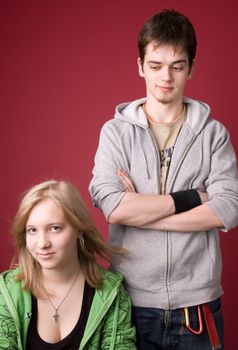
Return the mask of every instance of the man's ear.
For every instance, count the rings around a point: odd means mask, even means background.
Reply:
[[[140,77],[144,77],[143,66],[142,67],[142,62],[140,57],[137,58],[138,72]]]
[[[188,79],[191,79],[192,78],[195,67],[195,61],[196,63],[195,58],[192,63],[192,65],[190,69],[189,76],[188,74]]]

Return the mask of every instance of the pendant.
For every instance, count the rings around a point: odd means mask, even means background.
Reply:
[[[57,311],[58,310],[55,310],[55,314],[53,315],[53,319],[54,317],[56,324],[58,321],[59,315]]]

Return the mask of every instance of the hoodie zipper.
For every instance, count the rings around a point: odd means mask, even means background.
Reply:
[[[160,167],[161,165],[160,154],[158,146],[153,134],[150,129],[147,129],[153,144],[154,149],[155,157],[157,161],[157,165],[156,187],[157,185],[156,191],[159,196],[160,194],[160,174],[161,170]],[[169,259],[169,233],[170,232],[166,231],[165,250],[166,259],[165,260],[166,264],[165,269],[165,286],[167,294],[168,303],[167,305],[167,309],[171,308],[170,307],[170,300],[168,286],[169,266],[170,268]]]
[[[155,158],[157,163],[156,184],[156,192],[159,196],[160,192],[160,168],[161,164],[159,149],[157,143],[153,134],[149,128],[148,127],[147,131],[153,147],[154,153]]]
[[[178,171],[181,165],[184,160],[189,149],[193,143],[196,137],[196,136],[197,135],[193,136],[183,153],[183,155],[180,159],[178,163],[175,171],[173,175],[170,180],[170,183],[168,187],[168,192],[171,192],[173,188],[175,180],[177,176]],[[168,174],[168,179],[169,177],[169,172]]]
[[[170,309],[170,298],[168,286],[169,275],[169,271],[171,266],[170,262],[169,245],[169,233],[170,232],[166,231],[166,242],[165,251],[166,257],[165,284],[167,295],[168,302],[167,303],[167,309]],[[157,187],[156,190],[159,195],[160,193],[160,162],[159,151],[158,146],[152,133],[150,129],[148,129],[149,134],[153,144],[155,153],[155,157],[157,161],[158,166],[157,167],[157,172],[156,183]],[[195,136],[194,136],[189,143],[183,153],[183,157],[180,159],[175,171],[170,182],[169,190],[168,193],[172,191],[172,188],[176,178],[179,169],[185,157],[195,138]],[[167,179],[169,178],[169,174],[170,168],[169,166],[167,177]]]
[[[166,276],[166,288],[168,300],[168,311],[170,308],[170,300],[168,286],[169,275],[169,271],[171,266],[170,262],[169,245],[169,233],[167,230],[166,235],[166,241],[167,247],[166,253],[167,257]],[[169,194],[172,190],[177,174],[180,167],[185,157],[195,138],[195,136],[194,136],[189,143],[183,153],[183,157],[181,158],[180,159],[178,163],[175,171],[170,181],[170,183],[168,187],[168,192]],[[167,180],[169,177],[170,167],[169,167],[167,176]]]
[[[103,318],[109,309],[117,295],[117,291],[115,290],[106,301],[103,306],[103,308],[102,312],[100,312],[94,320],[93,324],[89,331],[85,337],[83,337],[79,350],[83,350],[84,347],[95,331]]]

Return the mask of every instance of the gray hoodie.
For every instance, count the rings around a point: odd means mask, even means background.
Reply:
[[[109,225],[109,239],[111,243],[126,248],[129,252],[128,257],[119,259],[112,269],[119,270],[125,277],[126,285],[135,306],[171,309],[204,303],[215,299],[223,293],[220,281],[222,265],[218,231],[214,230],[203,232],[192,232],[186,233],[157,231],[121,225]],[[238,225],[238,178],[236,158],[228,133],[223,125],[210,117],[210,108],[204,103],[186,98],[183,99],[187,106],[187,117],[177,139],[173,153],[168,176],[168,186],[169,192],[191,189],[195,189],[208,192],[209,198],[208,205],[224,225],[224,232]],[[160,158],[158,149],[149,127],[141,105],[145,102],[144,98],[128,103],[117,106],[115,117],[104,125],[101,131],[99,146],[96,154],[92,180],[89,189],[93,200],[93,204],[101,209],[107,219],[110,214],[117,206],[125,194],[123,187],[117,175],[117,170],[122,169],[128,172],[138,193],[149,194],[160,194]]]

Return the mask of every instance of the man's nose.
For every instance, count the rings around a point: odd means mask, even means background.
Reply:
[[[161,76],[162,80],[167,81],[171,80],[171,72],[169,67],[166,66],[162,68],[161,72]]]

